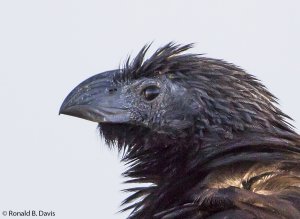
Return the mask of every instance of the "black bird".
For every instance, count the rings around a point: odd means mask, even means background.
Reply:
[[[128,169],[123,175],[131,178],[126,183],[142,183],[141,186],[128,189],[132,194],[122,202],[125,206],[123,210],[131,210],[130,219],[171,219],[188,218],[193,219],[208,218],[212,219],[229,218],[300,218],[300,137],[288,122],[290,118],[277,107],[276,98],[253,76],[236,66],[221,60],[206,58],[201,55],[186,53],[193,45],[180,45],[170,43],[158,49],[149,59],[144,58],[149,46],[144,46],[133,60],[128,59],[123,67],[96,75],[79,84],[67,97],[61,106],[60,113],[82,118],[99,123],[100,133],[110,147],[117,147],[123,154],[122,160],[128,165]]]

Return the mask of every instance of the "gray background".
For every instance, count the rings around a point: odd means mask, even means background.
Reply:
[[[127,213],[117,214],[119,204],[126,195],[118,190],[123,189],[121,173],[124,168],[120,163],[116,151],[109,151],[98,136],[95,123],[66,116],[58,116],[58,111],[61,103],[70,90],[80,82],[93,74],[118,67],[125,59],[128,54],[134,54],[146,43],[153,41],[156,48],[172,40],[181,43],[196,42],[196,46],[192,51],[198,53],[206,53],[208,57],[221,58],[238,65],[255,75],[280,99],[280,104],[283,111],[295,119],[294,125],[299,127],[300,118],[299,87],[300,14],[298,1],[269,1],[253,0],[245,1],[235,0],[219,1],[213,0],[199,1],[144,1],[138,0],[134,1],[50,0],[0,0],[0,92],[1,109],[0,118],[0,212],[4,210],[35,210],[56,211],[56,218],[87,218],[91,219],[108,218],[125,218]]]

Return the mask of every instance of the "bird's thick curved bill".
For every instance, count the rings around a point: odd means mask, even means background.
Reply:
[[[63,114],[77,117],[100,123],[121,123],[126,122],[130,120],[130,115],[129,110],[125,107],[124,98],[121,97],[121,92],[115,88],[115,92],[112,94],[107,91],[114,86],[113,81],[113,76],[119,70],[115,70],[98,74],[84,81],[74,88],[70,93],[65,99],[60,109],[59,114]]]

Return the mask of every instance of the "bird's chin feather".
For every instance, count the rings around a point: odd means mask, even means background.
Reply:
[[[192,142],[192,138],[193,139],[191,130],[186,129],[184,133],[180,135],[175,132],[171,132],[161,133],[146,127],[137,125],[127,124],[103,123],[99,123],[98,127],[100,135],[102,136],[108,146],[111,148],[117,147],[119,151],[125,150],[128,152],[135,150],[139,149],[139,151],[143,150],[152,151],[156,151],[162,148],[174,147],[174,145],[179,145],[178,142],[184,142],[181,147],[188,147],[189,144],[186,142]]]

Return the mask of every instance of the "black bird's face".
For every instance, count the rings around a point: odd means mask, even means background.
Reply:
[[[67,97],[61,106],[60,113],[78,117],[99,123],[101,133],[108,142],[118,143],[119,146],[126,145],[159,145],[166,146],[184,139],[189,139],[191,144],[194,144],[194,137],[201,141],[215,141],[234,138],[235,134],[250,132],[271,131],[277,129],[290,130],[284,119],[286,116],[274,105],[275,99],[257,79],[235,66],[219,60],[206,58],[191,54],[180,54],[193,45],[178,46],[170,43],[156,51],[149,59],[145,60],[144,57],[149,47],[145,46],[131,62],[127,62],[124,68],[101,73],[86,80],[77,86]],[[135,139],[130,139],[133,135]]]
[[[119,70],[101,73],[90,78],[78,85],[67,97],[61,106],[60,113],[78,117],[100,123],[101,124],[115,124],[113,128],[118,128],[118,125],[129,124],[138,127],[146,128],[157,133],[180,137],[186,134],[182,131],[187,129],[193,125],[193,107],[192,100],[188,98],[188,89],[172,80],[169,75],[158,75],[151,78],[147,77],[143,77],[133,80],[115,81],[116,74],[120,74]]]

